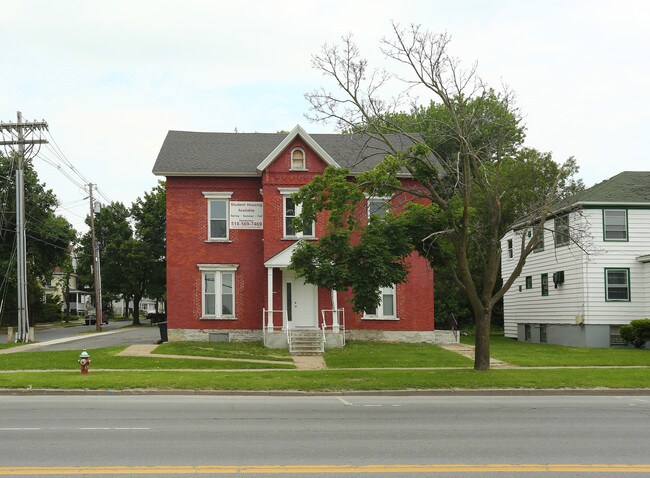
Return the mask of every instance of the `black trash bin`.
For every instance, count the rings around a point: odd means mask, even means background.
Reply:
[[[163,343],[168,342],[168,337],[167,322],[165,321],[163,322],[158,322],[157,326],[158,325],[160,333],[160,342],[158,343]]]

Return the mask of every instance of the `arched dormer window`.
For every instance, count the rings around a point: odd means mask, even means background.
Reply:
[[[296,148],[291,151],[291,170],[306,170],[306,166],[305,155],[304,151],[300,148]]]

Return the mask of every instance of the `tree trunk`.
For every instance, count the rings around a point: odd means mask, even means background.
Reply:
[[[134,296],[133,301],[133,321],[132,325],[141,325],[139,317],[139,306],[141,298],[142,297],[136,296]]]
[[[490,364],[490,340],[491,310],[483,308],[481,311],[475,311],[475,353],[474,370],[489,370]]]

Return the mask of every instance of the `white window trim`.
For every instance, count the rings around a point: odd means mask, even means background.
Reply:
[[[238,264],[196,264],[201,274],[201,315],[198,320],[237,320],[236,311],[236,288],[235,273],[239,266]],[[233,282],[232,286],[233,292],[233,316],[205,315],[205,289],[204,291],[205,282],[204,277],[206,273],[219,273],[219,277],[222,272],[231,272],[233,275]],[[221,310],[221,280],[220,278],[218,285],[215,277],[215,311]]]
[[[386,203],[388,207],[385,209],[385,213],[388,213],[390,210],[390,202],[392,198],[391,197],[379,196],[366,196],[367,202],[367,218],[370,219],[371,215],[371,201],[384,201],[386,206]]]
[[[296,147],[291,150],[290,157],[290,170],[293,171],[307,171],[306,162],[306,154],[303,148],[299,147]],[[302,164],[303,162],[302,167],[295,168],[293,164],[293,155],[295,151],[299,151],[302,152],[303,157]]]
[[[364,313],[360,320],[370,320],[393,321],[399,321],[397,314],[397,299],[396,301],[397,290],[395,284],[392,287],[393,292],[392,296],[393,300],[393,310],[396,314],[393,316],[383,316],[383,293],[380,294],[380,301],[377,307],[377,311],[381,313],[378,315]]]
[[[316,225],[315,220],[312,224],[312,235],[305,235],[303,232],[298,235],[288,235],[286,229],[286,199],[291,197],[290,196],[300,190],[297,188],[277,188],[282,197],[282,213],[283,239],[295,240],[304,238],[307,239],[316,239],[315,229]],[[295,204],[296,212],[296,216],[300,215],[302,208],[302,204]]]
[[[208,220],[207,228],[208,236],[206,242],[231,242],[229,237],[230,229],[229,225],[230,203],[233,193],[233,192],[220,192],[202,192],[203,196],[207,199],[207,222]],[[210,204],[212,200],[226,200],[226,238],[215,238],[211,237],[211,217]]]

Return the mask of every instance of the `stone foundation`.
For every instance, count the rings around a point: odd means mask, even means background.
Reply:
[[[168,337],[170,342],[186,341],[205,342],[211,341],[248,342],[258,342],[262,340],[262,334],[261,330],[220,329],[168,329]],[[227,335],[227,340],[222,340]]]
[[[347,330],[346,335],[346,340],[407,343],[420,343],[443,344],[458,343],[460,333],[447,330],[425,331],[398,331],[358,330]],[[262,330],[214,329],[168,329],[168,335],[170,342],[181,341],[201,341],[258,342],[263,340]],[[275,331],[267,334],[266,343],[269,348],[287,348],[288,344],[285,331]],[[326,332],[326,348],[334,348],[343,346],[343,338],[340,333]]]
[[[347,340],[371,341],[384,342],[407,343],[429,343],[433,344],[444,343],[458,343],[459,339],[459,334],[454,335],[452,331],[441,330],[431,331],[390,331],[368,330],[349,330],[347,333]]]

